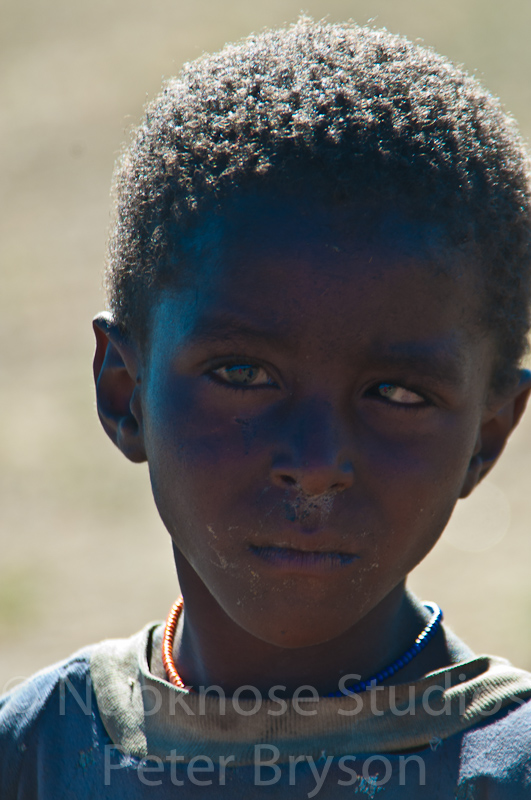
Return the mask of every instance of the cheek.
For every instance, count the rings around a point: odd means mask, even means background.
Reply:
[[[255,426],[251,420],[229,418],[224,414],[205,409],[201,401],[187,390],[186,382],[175,382],[151,387],[146,402],[149,412],[144,418],[145,440],[154,498],[163,521],[175,540],[188,531],[205,536],[216,521],[230,524],[237,515],[236,497],[251,498],[263,472],[255,441]]]
[[[427,432],[421,437],[409,437],[404,442],[398,437],[391,437],[367,450],[365,479],[368,492],[379,499],[378,503],[385,516],[381,530],[384,536],[382,546],[386,549],[395,548],[397,560],[403,562],[407,571],[417,565],[431,549],[446,526],[460,493],[473,452],[476,438],[474,431],[476,419],[443,426],[435,432]]]

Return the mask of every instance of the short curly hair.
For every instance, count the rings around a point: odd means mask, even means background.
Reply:
[[[497,339],[499,361],[494,382],[501,385],[515,379],[525,349],[529,318],[531,232],[528,158],[513,120],[476,80],[433,51],[385,31],[349,24],[326,24],[304,18],[284,29],[266,31],[185,65],[179,77],[167,81],[161,94],[147,106],[144,119],[118,162],[114,179],[115,217],[110,239],[107,284],[113,317],[123,331],[141,340],[146,337],[149,314],[157,292],[194,268],[186,254],[186,245],[207,208],[222,208],[224,199],[248,187],[315,186],[324,200],[388,204],[442,226],[448,246],[472,254],[482,269],[485,300],[484,323]]]

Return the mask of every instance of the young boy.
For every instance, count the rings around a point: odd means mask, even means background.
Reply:
[[[0,701],[0,797],[9,798],[284,797],[487,798],[531,797],[531,676],[500,659],[475,655],[442,624],[438,606],[417,601],[405,588],[407,576],[437,542],[459,497],[467,496],[494,464],[523,411],[531,385],[530,374],[519,368],[529,326],[530,198],[525,151],[511,121],[478,83],[430,51],[382,31],[302,20],[290,29],[263,33],[188,65],[152,104],[118,168],[108,277],[112,312],[96,317],[95,375],[99,416],[106,432],[129,460],[148,463],[155,502],[172,539],[182,599],[173,607],[166,625],[152,624],[132,639],[100,643],[39,674]]]

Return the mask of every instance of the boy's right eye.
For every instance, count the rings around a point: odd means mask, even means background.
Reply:
[[[276,384],[263,367],[257,365],[247,364],[227,364],[211,370],[210,374],[219,381],[230,385],[236,388],[251,386],[276,386]]]

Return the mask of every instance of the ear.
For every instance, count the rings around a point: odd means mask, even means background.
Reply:
[[[486,414],[480,428],[475,448],[460,495],[461,499],[468,496],[474,488],[492,468],[501,454],[512,430],[516,427],[525,409],[531,390],[531,374],[529,370],[521,369],[519,381],[509,398],[505,397],[501,405]]]
[[[96,338],[96,349],[93,365],[98,415],[106,433],[127,458],[134,462],[144,462],[146,458],[143,436],[139,367],[140,363],[137,350],[123,335],[114,323],[110,314],[103,312],[94,318],[93,327]]]

